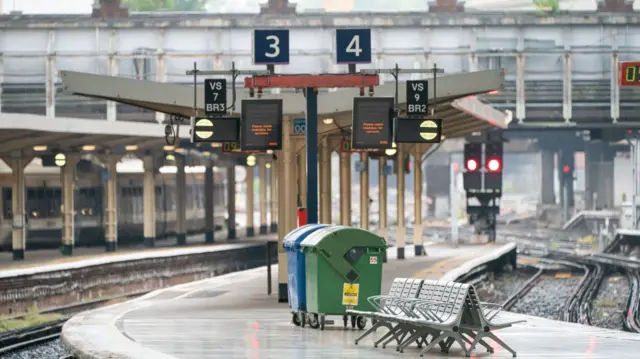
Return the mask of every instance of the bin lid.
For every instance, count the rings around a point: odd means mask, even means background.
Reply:
[[[333,242],[324,240],[328,238],[335,238],[337,242],[341,242],[339,246],[348,250],[354,247],[384,248],[388,247],[385,239],[369,231],[355,227],[343,226],[332,226],[314,232],[305,239],[300,244],[301,247],[329,247],[327,246],[334,247],[334,246],[324,242]]]
[[[311,234],[318,230],[330,226],[327,224],[307,224],[293,230],[286,235],[283,240],[283,247],[285,248],[300,249],[300,243]]]

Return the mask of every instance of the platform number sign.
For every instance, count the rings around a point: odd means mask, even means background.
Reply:
[[[300,135],[304,135],[306,132],[306,119],[302,118],[298,118],[293,120],[293,134]]]
[[[275,29],[271,29],[269,30],[254,30],[253,35],[253,63],[256,65],[283,64],[289,64],[289,30]]]
[[[204,82],[205,91],[204,95],[205,101],[205,115],[210,116],[222,115],[226,113],[226,79],[205,79]]]
[[[407,115],[412,116],[424,116],[428,115],[428,80],[415,80],[406,82],[407,110]]]
[[[362,64],[371,63],[372,54],[371,35],[371,29],[336,29],[336,62],[339,64]]]

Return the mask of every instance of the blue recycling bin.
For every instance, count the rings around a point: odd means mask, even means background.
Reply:
[[[306,276],[305,272],[306,268],[304,254],[299,244],[312,233],[320,229],[330,226],[326,224],[308,224],[297,228],[287,234],[283,240],[283,246],[287,252],[288,300],[290,307],[295,311],[306,311]]]

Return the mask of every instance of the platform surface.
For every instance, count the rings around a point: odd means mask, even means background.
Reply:
[[[290,313],[287,305],[277,303],[274,296],[266,296],[266,268],[262,267],[157,291],[133,301],[81,314],[73,318],[64,326],[63,339],[68,346],[80,348],[92,358],[108,358],[163,359],[174,358],[193,359],[212,358],[273,359],[300,358],[356,358],[379,359],[393,357],[417,357],[417,349],[407,349],[404,354],[398,354],[392,346],[386,349],[373,348],[371,339],[366,339],[357,346],[352,343],[361,331],[342,328],[341,318],[336,318],[337,325],[329,326],[325,331],[295,327],[290,322]],[[640,348],[640,336],[632,334],[506,313],[504,319],[525,319],[529,322],[497,332],[498,336],[517,351],[520,358],[589,358],[636,358]],[[387,291],[394,277],[426,277],[442,270],[442,262],[454,257],[477,257],[478,246],[467,246],[456,249],[435,244],[429,248],[430,256],[403,260],[390,259],[386,265],[383,277],[383,291]],[[465,357],[455,344],[448,355],[434,349],[426,354],[424,358],[444,358]],[[495,354],[478,351],[471,357],[510,358],[511,354],[496,346]]]

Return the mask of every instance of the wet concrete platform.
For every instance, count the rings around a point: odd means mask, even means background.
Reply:
[[[73,318],[65,325],[62,336],[63,342],[81,358],[183,359],[222,358],[254,359],[321,358],[356,358],[379,359],[393,357],[417,357],[417,349],[408,349],[402,354],[396,352],[393,347],[374,349],[369,338],[356,346],[352,341],[362,332],[342,327],[340,318],[336,318],[339,325],[329,326],[323,331],[292,326],[288,305],[277,303],[275,297],[266,295],[266,268],[258,268],[157,291],[133,301],[81,314]],[[506,313],[503,317],[507,319],[525,318],[528,322],[497,332],[498,336],[518,352],[519,358],[636,358],[640,348],[640,336],[632,334]],[[390,259],[385,268],[383,278],[383,291],[387,291],[392,280],[397,277],[420,277],[433,275],[426,268],[436,271],[442,270],[440,262],[459,255],[467,257],[480,249],[476,246],[453,248],[436,245],[429,249],[430,256],[401,261]],[[476,358],[509,358],[511,354],[490,342],[496,353],[474,352]],[[449,354],[444,354],[435,349],[425,354],[425,358],[442,358],[463,357],[462,352],[454,346]]]

